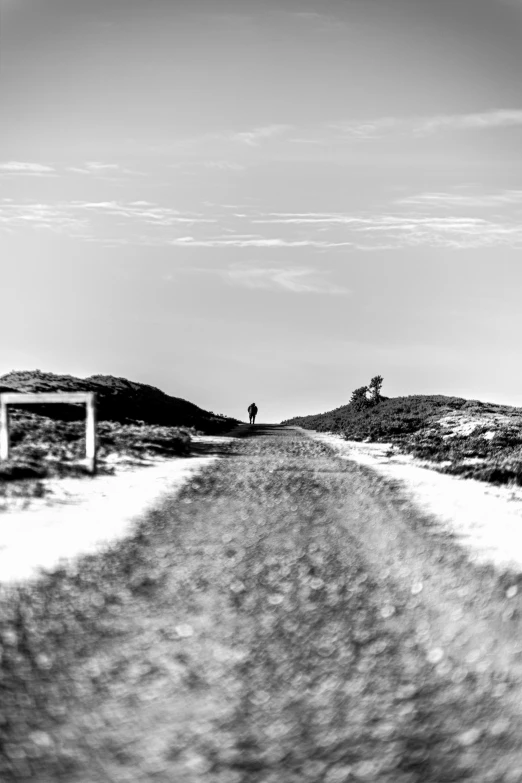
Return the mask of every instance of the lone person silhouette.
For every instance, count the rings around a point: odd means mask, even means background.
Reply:
[[[249,422],[250,424],[254,424],[258,409],[254,401],[248,408],[249,418]]]

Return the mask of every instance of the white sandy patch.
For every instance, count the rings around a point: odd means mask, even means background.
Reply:
[[[181,457],[165,459],[156,458],[141,466],[125,461],[113,461],[116,467],[115,475],[79,478],[43,479],[46,494],[41,498],[10,500],[8,507],[0,512],[0,582],[18,581],[36,576],[39,568],[51,569],[62,561],[83,554],[96,552],[130,533],[139,517],[156,506],[165,496],[179,490],[186,481],[214,461],[217,457],[202,457],[186,458]]]
[[[446,431],[443,436],[445,438],[451,438],[457,436],[468,436],[474,433],[478,428],[491,427],[491,430],[482,434],[482,437],[488,440],[492,439],[500,428],[516,424],[520,424],[520,414],[510,416],[496,412],[491,412],[477,411],[473,413],[466,413],[461,411],[457,411],[439,418],[436,423],[442,427]]]
[[[196,443],[200,442],[207,443],[221,443],[230,442],[234,440],[234,438],[227,436],[220,436],[216,435],[212,436],[208,435],[191,435],[191,441]]]
[[[440,426],[450,429],[450,431],[447,436],[470,436],[477,428],[481,426],[481,422],[474,420],[463,420],[461,416],[461,421],[456,417],[452,416],[448,416],[440,419],[438,422]]]
[[[378,473],[397,482],[405,493],[420,510],[436,517],[443,528],[455,535],[458,542],[472,553],[475,560],[496,565],[501,568],[511,568],[522,571],[522,487],[498,487],[479,481],[441,474],[410,456],[398,454],[390,444],[376,444],[347,441],[336,435],[317,433],[310,433],[313,437],[334,447],[341,457],[369,466]]]

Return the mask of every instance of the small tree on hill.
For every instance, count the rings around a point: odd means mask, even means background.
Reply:
[[[368,389],[371,395],[371,400],[373,404],[378,404],[381,400],[381,390],[383,382],[382,376],[376,374],[371,380]]]
[[[350,405],[356,410],[361,410],[367,407],[369,403],[367,396],[368,387],[364,386],[358,388],[353,391],[351,397],[350,401]]]

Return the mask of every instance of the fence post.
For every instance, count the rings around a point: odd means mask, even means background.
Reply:
[[[9,416],[7,404],[0,394],[0,460],[7,460],[9,457]]]
[[[86,403],[86,456],[88,468],[93,475],[96,473],[96,454],[97,450],[96,433],[96,406],[95,395],[92,393]]]

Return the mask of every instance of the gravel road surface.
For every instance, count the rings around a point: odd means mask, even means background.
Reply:
[[[395,783],[522,783],[522,647],[519,576],[472,562],[452,539],[367,468],[338,458],[332,448],[290,428],[246,424],[235,431],[235,441],[222,445],[223,457],[145,518],[134,537],[121,542],[105,554],[91,555],[23,587],[5,586],[0,595],[0,780],[45,783],[343,783],[362,780]]]

